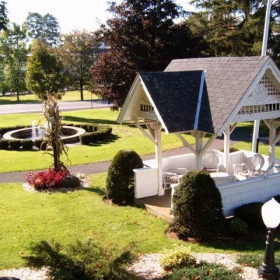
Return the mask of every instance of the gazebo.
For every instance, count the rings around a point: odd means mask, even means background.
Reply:
[[[163,171],[167,163],[161,154],[161,133],[162,129],[168,134],[172,133],[181,139],[182,143],[192,151],[180,164],[187,166],[187,170],[203,169],[203,156],[214,140],[224,133],[224,160],[223,164],[224,170],[228,175],[233,175],[233,164],[238,163],[250,152],[231,154],[229,150],[230,146],[230,135],[238,123],[257,120],[264,120],[269,130],[269,155],[266,159],[265,167],[273,166],[277,160],[275,156],[275,145],[280,138],[280,135],[276,135],[276,129],[280,124],[280,71],[269,56],[258,56],[256,57],[221,57],[182,59],[173,60],[167,67],[164,72],[142,72],[137,75],[127,97],[117,121],[121,123],[126,122],[133,122],[155,145],[156,157],[150,167],[135,171],[136,189],[136,198],[155,195],[163,195],[165,191],[163,187]],[[232,208],[255,200],[264,200],[276,194],[280,194],[279,176],[275,181],[266,182],[268,178],[267,173],[265,177],[227,184],[219,188],[222,194],[224,205],[227,204],[226,212],[230,213]],[[240,197],[239,193],[248,191],[248,183],[251,187],[246,195],[247,199],[233,200],[231,196],[223,195],[223,187],[225,192],[232,193],[233,184],[236,192],[239,186],[239,192],[235,195]],[[184,133],[190,133],[196,138],[194,147],[184,138]],[[261,181],[267,185],[265,190],[260,190],[256,199],[256,184]],[[202,142],[206,134],[212,135],[206,142]],[[275,173],[270,177],[276,178],[279,174]],[[175,161],[180,161],[179,157]],[[168,159],[169,163],[173,159]]]

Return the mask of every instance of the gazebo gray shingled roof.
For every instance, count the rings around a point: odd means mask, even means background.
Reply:
[[[165,70],[165,72],[192,71],[206,70],[206,88],[203,93],[203,101],[205,106],[207,101],[210,108],[210,113],[201,110],[201,115],[205,114],[204,121],[209,117],[210,118],[204,128],[198,128],[198,130],[217,134],[222,132],[220,130],[229,117],[260,71],[270,58],[267,56],[261,56],[257,57],[218,57],[204,58],[184,59],[172,60]],[[202,126],[201,122],[198,123]]]
[[[140,76],[153,100],[157,110],[163,121],[166,129],[170,133],[194,130],[208,131],[213,133],[213,126],[211,120],[211,114],[209,108],[207,93],[205,83],[202,85],[203,95],[201,109],[198,106],[198,98],[200,90],[203,71],[189,71],[187,72],[184,71],[180,72],[141,72]],[[198,122],[198,126],[195,128],[197,110],[200,111]]]

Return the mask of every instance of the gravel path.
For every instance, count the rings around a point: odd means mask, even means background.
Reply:
[[[137,262],[129,268],[137,273],[136,274],[146,280],[158,280],[165,273],[160,266],[160,261],[162,254],[150,254],[141,256]],[[0,280],[3,279],[2,277],[13,277],[17,278],[21,280],[47,280],[46,275],[46,270],[44,269],[35,271],[28,268],[22,268],[20,269],[13,269],[0,271]],[[226,266],[230,269],[236,267],[240,267],[236,262],[238,255],[234,254],[203,253],[191,253],[196,259],[198,261],[202,260],[215,263],[222,264]],[[255,280],[259,279],[257,272],[257,269],[246,267],[241,267],[242,271],[240,274],[240,280]]]

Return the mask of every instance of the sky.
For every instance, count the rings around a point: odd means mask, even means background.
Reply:
[[[74,30],[81,30],[94,31],[98,29],[101,23],[105,23],[107,19],[111,17],[111,14],[105,11],[108,7],[108,0],[5,0],[8,13],[8,17],[11,22],[15,22],[18,24],[22,24],[25,20],[29,12],[42,14],[42,16],[48,13],[54,16],[58,21],[61,29],[61,33],[68,33]],[[193,9],[189,4],[190,0],[176,0],[176,3],[182,6],[187,10]],[[120,4],[121,0],[118,0],[116,2]]]

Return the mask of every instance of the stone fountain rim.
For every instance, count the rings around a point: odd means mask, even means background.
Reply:
[[[72,126],[62,126],[62,128],[65,128],[74,130],[78,131],[75,134],[67,136],[62,136],[61,139],[63,140],[67,140],[72,138],[77,137],[85,133],[86,131],[83,129],[78,127]],[[3,139],[14,140],[25,140],[21,138],[12,137],[11,135],[18,132],[24,131],[30,129],[31,131],[32,127],[28,127],[20,129],[12,130],[8,132],[3,135]],[[40,139],[39,137],[38,139]]]

